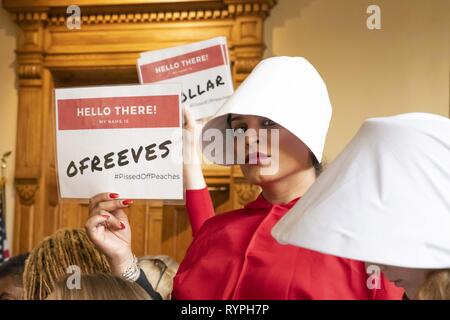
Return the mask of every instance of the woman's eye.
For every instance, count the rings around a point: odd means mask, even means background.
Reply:
[[[246,130],[244,127],[236,127],[238,128],[234,128],[235,135],[236,134],[244,134]]]
[[[266,126],[272,126],[277,124],[271,120],[267,119],[263,121],[263,125]]]

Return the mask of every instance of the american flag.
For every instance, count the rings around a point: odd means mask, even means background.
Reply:
[[[6,229],[3,216],[3,211],[1,199],[0,200],[0,264],[7,260],[10,256],[7,243],[6,230]]]

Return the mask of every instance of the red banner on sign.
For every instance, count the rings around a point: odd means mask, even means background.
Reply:
[[[181,76],[219,66],[225,64],[225,60],[221,45],[218,45],[195,51],[185,54],[140,66],[141,75],[143,83],[150,83]]]
[[[73,99],[62,99],[57,101],[58,115],[58,130],[97,129],[136,128],[153,128],[180,127],[180,122],[179,95],[165,95],[163,96],[144,96],[122,97],[87,98]]]

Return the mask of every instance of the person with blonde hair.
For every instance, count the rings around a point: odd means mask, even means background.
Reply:
[[[340,257],[366,262],[376,285],[378,273],[382,273],[398,286],[405,289],[405,298],[450,300],[450,119],[437,115],[422,113],[411,113],[388,117],[368,119],[344,150],[319,178],[299,203],[284,216],[272,230],[272,235],[281,243],[300,247]]]
[[[88,238],[84,229],[61,229],[50,236],[46,238],[31,251],[26,261],[23,278],[24,292],[24,299],[29,300],[43,300],[53,291],[55,282],[62,278],[70,272],[69,267],[76,266],[80,270],[82,274],[99,273],[106,273],[110,272],[110,267],[104,255],[100,253]]]
[[[102,273],[96,274],[82,274],[79,280],[79,288],[70,286],[68,284],[71,280],[69,275],[59,280],[54,286],[54,290],[48,295],[47,300],[151,300],[150,297],[142,287],[135,283],[110,274]]]
[[[170,300],[173,287],[173,279],[177,272],[179,265],[174,259],[166,255],[155,255],[153,256],[148,256],[140,257],[138,263],[141,270],[145,273],[146,277],[154,289],[156,291],[161,295],[162,299],[166,300]]]

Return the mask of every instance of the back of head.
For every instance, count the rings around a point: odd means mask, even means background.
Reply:
[[[72,272],[69,267],[77,269],[83,274],[102,273],[106,273],[110,272],[109,265],[104,255],[100,253],[88,238],[84,229],[62,229],[45,239],[33,249],[26,263],[24,274],[24,299],[36,300],[45,299],[53,290],[55,282],[67,275],[68,272]]]
[[[17,280],[17,284],[22,284],[22,275],[24,271],[25,262],[29,255],[29,253],[24,253],[26,254],[23,254],[12,257],[6,261],[1,264],[0,265],[0,278],[10,276]]]
[[[24,270],[25,262],[29,254],[27,253],[21,255],[15,256],[4,262],[0,266],[0,300],[5,299],[20,299],[22,295],[23,285],[23,274]]]
[[[173,279],[178,270],[179,264],[175,260],[168,256],[164,255],[158,255],[154,256],[147,256],[139,258],[139,266],[144,272],[147,278],[151,284],[155,291],[159,293],[164,300],[167,300],[171,298],[171,294],[173,287]]]
[[[79,287],[76,286],[76,278],[72,284],[71,279],[72,276],[67,276],[61,279],[56,283],[53,292],[46,298],[50,300],[151,300],[150,296],[137,284],[109,274],[103,273],[97,274],[82,274],[79,280]]]
[[[450,269],[439,269],[437,270],[431,270],[428,274],[425,282],[419,290],[418,295],[418,300],[450,300]]]

